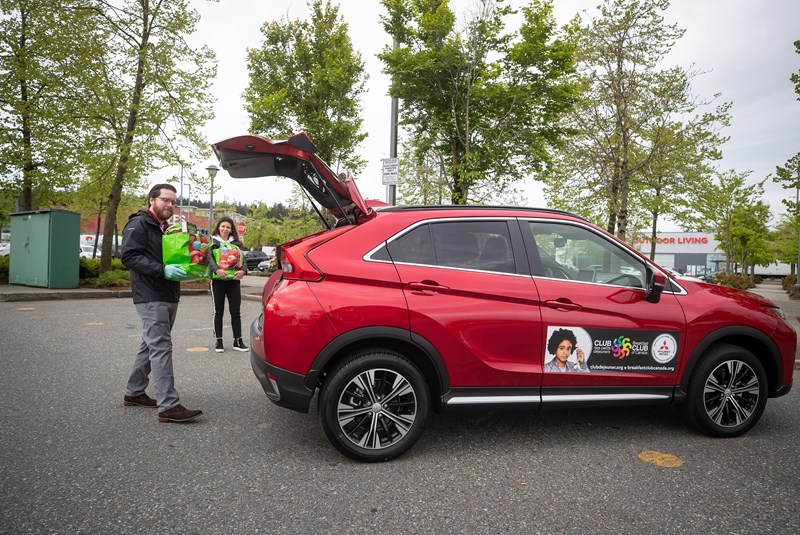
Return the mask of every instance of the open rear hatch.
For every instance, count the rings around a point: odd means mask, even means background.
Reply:
[[[297,182],[323,207],[327,209],[337,220],[337,226],[343,224],[356,224],[370,218],[375,213],[364,201],[350,172],[343,173],[338,176],[320,159],[316,156],[317,149],[311,140],[303,131],[284,141],[274,142],[266,137],[255,135],[245,135],[232,138],[213,144],[212,147],[222,167],[232,178],[247,178],[277,176],[287,177]]]

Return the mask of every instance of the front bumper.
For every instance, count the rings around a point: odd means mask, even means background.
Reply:
[[[309,409],[310,401],[314,394],[314,390],[308,388],[305,384],[305,377],[301,375],[273,366],[264,361],[256,351],[251,342],[250,357],[252,370],[259,381],[268,399],[279,406],[300,412],[307,413]],[[251,331],[251,337],[255,334]]]

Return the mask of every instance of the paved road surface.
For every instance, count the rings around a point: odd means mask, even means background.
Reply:
[[[0,302],[0,332],[4,338],[0,368],[0,533],[207,533],[212,534],[253,533],[685,533],[800,533],[800,417],[798,388],[783,398],[770,400],[761,423],[745,437],[728,440],[711,439],[689,430],[670,408],[600,409],[537,413],[489,411],[432,415],[420,441],[407,455],[391,463],[367,465],[350,462],[330,446],[319,427],[315,404],[306,416],[270,405],[252,374],[246,354],[210,352],[211,305],[209,296],[184,297],[175,329],[175,365],[178,389],[186,406],[202,408],[207,414],[195,425],[158,424],[153,410],[122,407],[122,391],[139,338],[139,321],[129,299],[29,302]],[[676,457],[682,466],[661,466],[639,459],[649,450]],[[244,302],[246,322],[257,316],[258,302]]]

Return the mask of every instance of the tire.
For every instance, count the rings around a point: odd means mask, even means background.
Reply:
[[[718,344],[709,348],[696,368],[689,383],[684,413],[690,424],[705,434],[715,437],[734,437],[742,435],[752,428],[760,418],[765,408],[767,397],[767,378],[762,364],[750,351],[737,346],[726,344]]]
[[[322,428],[333,445],[346,456],[361,462],[381,462],[396,458],[411,448],[421,434],[429,411],[430,397],[428,386],[422,374],[415,365],[405,358],[393,352],[380,350],[370,350],[356,355],[341,364],[331,372],[322,389],[319,399],[319,411]]]

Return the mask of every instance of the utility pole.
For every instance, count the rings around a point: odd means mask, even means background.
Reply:
[[[390,158],[397,158],[398,117],[398,109],[399,105],[398,98],[393,97],[391,101],[391,109],[390,142]],[[388,187],[388,196],[387,201],[389,205],[396,205],[396,184],[390,184]],[[398,43],[395,38],[393,41],[393,47],[396,51],[398,47]]]

